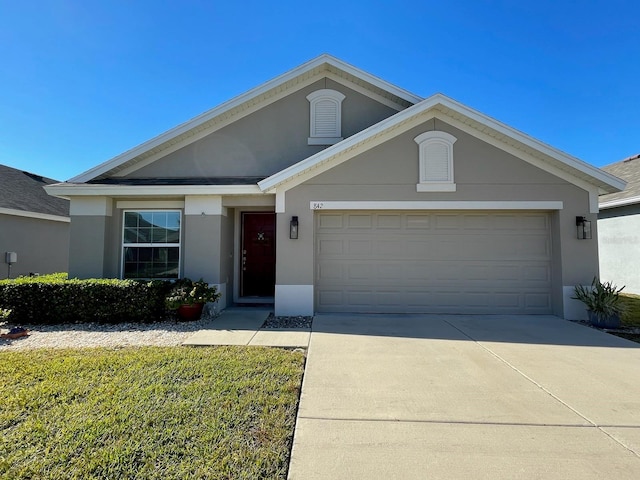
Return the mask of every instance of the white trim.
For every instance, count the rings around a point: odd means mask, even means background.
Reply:
[[[87,171],[69,180],[71,182],[86,182],[122,165],[140,155],[160,146],[216,117],[221,116],[229,111],[246,103],[262,103],[259,98],[267,94],[270,90],[275,89],[324,65],[330,66],[362,80],[410,103],[418,103],[422,98],[363,71],[358,69],[327,54],[323,54],[308,62],[254,88],[176,127],[165,132],[150,140]]]
[[[342,139],[341,119],[342,115],[342,102],[346,97],[344,94],[336,90],[324,88],[313,92],[306,96],[310,104],[309,110],[310,112],[310,135],[308,140],[309,144],[319,145],[328,144],[334,144]],[[317,131],[318,116],[317,107],[320,102],[327,102],[331,105],[332,113],[335,114],[331,123],[331,130],[330,134],[319,134]],[[310,143],[313,141],[324,141],[327,143]]]
[[[633,204],[640,203],[640,196],[631,197],[606,201],[599,203],[599,210],[631,205]]]
[[[113,208],[113,200],[110,198],[102,196],[98,197],[89,197],[86,196],[82,197],[75,197],[71,199],[70,206],[70,216],[112,216]]]
[[[185,197],[185,215],[223,215],[222,196],[212,196],[190,195]]]
[[[275,303],[274,307],[276,316],[311,316],[314,312],[314,285],[281,285],[275,284]]]
[[[456,191],[454,181],[453,145],[458,139],[445,131],[426,131],[413,139],[418,144],[419,154],[419,183],[417,186],[417,191],[425,191],[429,192],[440,191]],[[434,179],[428,164],[430,157],[428,149],[433,145],[438,145],[445,148],[446,154],[446,159],[447,179]]]
[[[385,97],[359,85],[343,78],[332,72],[328,71],[325,75],[327,78],[368,97],[396,111],[400,111],[405,109],[408,105],[403,105],[389,98]],[[422,98],[415,97],[417,101],[410,101],[411,104],[415,104],[422,100]]]
[[[533,155],[527,154],[526,148],[532,149],[569,167],[569,171],[560,177],[578,186],[586,184],[595,185],[608,192],[621,191],[627,183],[618,178],[561,151],[553,148],[487,116],[465,106],[441,94],[437,94],[392,116],[318,153],[259,182],[259,187],[264,191],[268,191],[276,187],[290,189],[346,160],[381,143],[386,138],[397,135],[432,118],[444,115],[446,121],[454,126],[466,125],[465,131],[474,130],[473,135],[501,149],[514,154],[532,164]],[[456,113],[486,129],[493,129],[499,134],[509,137],[516,144],[520,144],[524,149],[518,148],[502,140],[497,140],[475,128],[453,118],[448,112]],[[537,166],[543,164],[557,172],[561,172],[560,168],[556,167],[541,159],[536,159]],[[589,178],[580,178],[580,173]],[[319,167],[326,163],[324,169]]]
[[[434,182],[432,183],[423,182],[425,183],[417,183],[416,188],[417,192],[456,192],[457,188],[456,183],[438,183]]]
[[[53,221],[69,223],[71,218],[62,216],[21,210],[5,208],[0,207],[0,214],[30,218]]]
[[[275,213],[284,213],[286,210],[285,195],[285,191],[277,191],[276,194]]]
[[[262,195],[264,194],[257,185],[152,185],[154,186],[127,185],[71,184],[61,183],[51,185],[45,188],[49,194],[57,196],[61,195],[66,196],[141,196],[174,195]]]
[[[563,210],[563,201],[323,201],[310,201],[310,210]]]
[[[116,201],[116,208],[121,209],[180,209],[184,208],[185,202],[176,200],[176,201],[167,200],[151,201],[141,200],[135,201]]]

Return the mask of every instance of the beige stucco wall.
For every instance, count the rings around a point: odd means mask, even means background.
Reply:
[[[171,177],[203,177],[268,176],[326,148],[326,146],[309,146],[309,101],[305,98],[309,93],[322,88],[336,89],[346,95],[342,105],[342,129],[344,138],[350,136],[398,112],[364,95],[329,79],[316,82],[239,120],[128,175],[128,178]]]
[[[42,274],[58,272],[64,272],[68,271],[70,223],[10,215],[0,215],[0,280],[8,277],[8,266],[5,262],[5,252],[16,252],[19,260],[11,267],[11,278],[32,273],[38,273]]]
[[[110,277],[108,265],[111,249],[108,239],[111,232],[111,217],[99,215],[71,215],[71,223],[69,269],[69,278],[93,278]]]
[[[417,192],[418,172],[418,146],[413,139],[419,134],[433,129],[433,121],[415,128],[336,167],[286,192],[286,213],[278,214],[278,265],[276,283],[280,285],[314,285],[314,230],[313,212],[308,205],[312,201],[363,201],[367,200],[410,201],[446,200],[453,201],[563,201],[563,209],[552,214],[554,314],[563,315],[563,287],[591,281],[592,277],[598,273],[598,259],[595,220],[595,215],[589,213],[588,192],[572,184],[438,120],[436,128],[454,135],[457,139],[454,148],[454,170],[457,192]],[[576,239],[575,215],[586,216],[593,221],[594,239],[590,241]],[[300,240],[288,240],[288,223],[293,214],[299,217]]]

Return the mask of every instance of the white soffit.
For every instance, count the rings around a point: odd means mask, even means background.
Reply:
[[[269,191],[275,188],[287,190],[349,159],[434,117],[446,122],[453,121],[452,125],[492,144],[583,188],[590,185],[608,193],[621,191],[627,183],[618,178],[512,128],[441,94],[436,94],[342,141],[259,182],[259,187],[264,191]]]
[[[355,89],[363,93],[362,84],[369,84],[411,104],[421,102],[422,98],[344,62],[328,54],[324,54],[312,60],[232,99],[180,125],[77,176],[69,180],[70,183],[77,183],[86,182],[125,165],[139,156],[156,149],[155,154],[166,153],[165,148],[175,147],[176,143],[182,146],[185,139],[176,138],[186,134],[216,117],[221,117],[238,107],[243,106],[250,108],[262,103],[265,99],[260,97],[268,94],[271,90],[281,88],[280,94],[289,93],[290,89],[282,89],[283,85],[294,80],[298,77],[313,76],[316,69],[331,69],[326,72],[334,72],[332,78],[338,78],[335,74],[336,69],[354,77],[359,80],[360,88]],[[374,98],[384,98],[375,92],[371,92]],[[191,134],[188,141],[194,141]],[[391,101],[387,97],[386,104]],[[296,86],[302,88],[304,84]],[[270,104],[268,102],[261,106]]]

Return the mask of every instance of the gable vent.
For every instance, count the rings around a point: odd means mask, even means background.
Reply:
[[[335,101],[328,99],[324,99],[317,102],[315,106],[315,130],[312,134],[312,136],[318,136],[335,137],[340,136],[340,132],[337,131],[337,118],[338,106]]]
[[[454,182],[453,160],[453,145],[457,139],[450,134],[442,131],[431,131],[420,134],[414,139],[418,145],[419,151],[419,182],[417,185],[417,191],[422,192],[456,192],[456,186]]]
[[[424,151],[424,177],[420,181],[427,182],[443,182],[450,181],[451,178],[449,166],[449,147],[445,144],[435,142],[425,146]]]
[[[335,90],[327,89],[322,89],[313,92],[306,97],[310,103],[310,136],[308,140],[308,144],[313,145],[329,145],[334,144],[342,140],[341,123],[341,108],[345,95]]]

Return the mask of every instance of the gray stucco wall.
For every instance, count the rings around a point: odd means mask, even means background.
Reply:
[[[565,208],[552,214],[552,228],[554,313],[562,316],[563,286],[588,283],[598,272],[597,232],[595,215],[589,214],[588,192],[581,189],[516,157],[488,144],[441,121],[437,121],[436,128],[454,135],[457,139],[454,148],[454,169],[457,192],[416,192],[419,171],[418,158],[418,146],[413,139],[419,134],[434,128],[431,121],[403,134],[299,185],[286,193],[286,213],[278,214],[278,266],[276,283],[283,285],[312,285],[314,281],[314,212],[309,209],[309,201],[341,200],[346,201],[380,200],[399,201],[431,200],[540,201],[562,201]],[[588,216],[594,227],[594,240],[589,241],[576,239],[575,215]],[[287,225],[292,215],[299,216],[300,240],[288,240]]]
[[[640,205],[632,205],[623,207],[603,210],[599,213],[597,225],[599,233],[598,237],[600,256],[600,275],[602,280],[614,282],[619,287],[625,286],[625,293],[640,294],[640,272],[637,261],[640,257]]]
[[[130,174],[127,178],[173,177],[268,176],[326,148],[326,146],[309,146],[309,101],[305,98],[309,93],[322,88],[334,89],[347,95],[342,104],[342,130],[344,138],[350,136],[398,112],[338,83],[328,79],[316,82],[237,121]]]
[[[82,279],[91,278],[107,278],[112,277],[110,263],[114,246],[109,242],[112,218],[98,215],[72,216],[71,222],[69,268],[69,277]]]
[[[8,266],[5,262],[5,252],[16,252],[19,260],[11,267],[11,278],[32,273],[38,273],[42,274],[68,271],[70,223],[8,215],[0,215],[0,279],[7,278]]]

